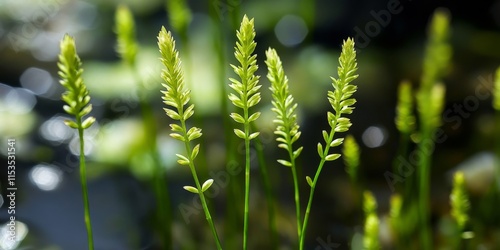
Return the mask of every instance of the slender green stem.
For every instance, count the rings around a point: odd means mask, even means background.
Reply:
[[[394,160],[393,170],[395,174],[401,174],[400,171],[401,171],[399,167],[401,163],[399,160],[402,156],[403,159],[407,159],[408,155],[408,150],[410,143],[410,134],[400,133],[400,140],[397,157],[395,161]],[[405,178],[405,179],[403,187],[403,201],[407,203],[411,201],[413,192],[414,178],[416,177],[412,176],[409,176]]]
[[[250,140],[248,137],[250,134],[250,126],[248,122],[248,108],[244,108],[244,117],[245,121],[244,128],[244,132],[246,136],[245,141],[245,151],[246,157],[245,164],[245,191],[244,214],[244,218],[243,239],[243,249],[246,250],[248,246],[248,230],[249,208],[249,204],[250,182]],[[247,103],[247,100],[244,100],[244,103]]]
[[[291,168],[293,181],[294,189],[294,196],[296,212],[296,219],[297,227],[298,239],[302,238],[301,237],[301,233],[302,229],[301,220],[300,200],[300,196],[298,183],[298,179],[295,161],[295,157],[293,157],[293,153],[290,149],[289,152],[289,156],[291,160],[292,167]]]
[[[421,225],[420,230],[421,249],[427,250],[432,248],[429,220],[430,213],[429,209],[430,189],[430,167],[431,153],[425,142],[430,142],[432,138],[432,134],[428,128],[422,128],[422,137],[420,142],[418,146],[418,150],[420,155],[419,166],[419,200],[420,222]]]
[[[330,147],[330,142],[334,139],[335,129],[334,129],[337,125],[337,121],[339,117],[340,119],[340,114],[336,114],[336,118],[333,123],[331,127],[332,127],[330,133],[329,132],[328,142],[326,142],[325,147],[323,152],[323,156],[319,164],[313,180],[311,186],[309,198],[306,209],[304,219],[302,226],[302,231],[300,237],[299,245],[299,249],[302,250],[304,249],[305,237],[305,233],[306,231],[314,194],[315,189],[319,176],[326,161],[326,158],[325,158],[329,151]]]
[[[199,181],[196,170],[193,160],[192,155],[192,148],[191,148],[187,132],[187,128],[185,120],[181,118],[181,126],[184,132],[183,134],[185,147],[186,152],[190,159],[189,163],[189,167],[193,177],[202,205],[205,215],[207,221],[212,232],[218,250],[221,250],[222,248],[218,235],[216,228],[213,221],[203,192],[202,191],[202,187]],[[182,108],[179,112],[180,116],[183,117],[183,111]]]
[[[269,175],[269,170],[266,163],[264,154],[263,149],[262,142],[258,136],[255,140],[255,146],[258,160],[264,185],[266,200],[268,207],[268,220],[270,233],[270,237],[272,249],[278,249],[278,233],[275,218],[275,214],[274,195],[272,191],[272,187]],[[254,132],[256,129],[255,123],[251,123],[251,127]]]
[[[86,227],[87,233],[88,246],[89,250],[93,250],[94,248],[92,228],[91,224],[89,204],[87,184],[86,169],[85,159],[84,146],[83,128],[81,127],[82,121],[81,117],[77,115],[76,119],[76,123],[79,124],[78,130],[80,145],[80,179],[82,190],[83,199],[84,205],[84,219]]]

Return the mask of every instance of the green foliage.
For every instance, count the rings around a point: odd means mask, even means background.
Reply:
[[[303,148],[302,146],[293,151],[293,143],[297,141],[301,134],[299,125],[297,123],[297,116],[295,111],[298,105],[294,101],[293,96],[289,93],[288,80],[284,72],[281,61],[275,50],[270,48],[266,52],[266,62],[268,69],[268,78],[271,83],[270,89],[272,93],[273,100],[272,101],[273,108],[272,109],[276,115],[276,119],[272,121],[277,125],[275,133],[279,138],[276,139],[279,143],[278,147],[285,149],[291,154],[290,160],[295,160],[300,154]],[[278,162],[287,167],[291,167],[292,165],[288,160],[278,160]]]
[[[342,151],[343,155],[344,162],[346,167],[346,171],[348,174],[352,182],[355,183],[357,182],[358,172],[360,157],[360,150],[355,138],[351,135],[350,134],[346,136],[343,149]]]
[[[278,136],[276,139],[279,143],[278,147],[285,149],[288,153],[289,160],[279,159],[278,162],[283,165],[291,168],[293,177],[294,187],[294,193],[296,209],[297,230],[299,239],[301,232],[300,196],[296,166],[295,161],[302,151],[303,147],[299,147],[295,151],[292,144],[297,141],[301,134],[297,120],[296,110],[297,106],[292,96],[289,92],[288,84],[288,80],[283,68],[282,63],[277,53],[274,49],[269,48],[266,52],[266,62],[268,69],[267,77],[271,83],[270,91],[271,90],[273,99],[272,102],[273,107],[272,109],[276,114],[276,118],[274,121],[277,127],[274,133]]]
[[[92,104],[89,104],[91,98],[82,78],[83,69],[81,67],[81,61],[76,51],[75,42],[71,36],[65,35],[60,44],[60,50],[58,66],[59,68],[60,83],[67,91],[63,93],[62,100],[67,104],[62,107],[69,114],[75,116],[76,121],[66,120],[65,124],[74,129],[86,129],[92,125],[95,121],[95,118],[91,116],[87,118],[81,123],[82,118],[91,112],[92,108]]]
[[[135,32],[135,25],[133,16],[130,10],[127,6],[123,5],[119,5],[116,11],[115,16],[115,32],[117,35],[117,45],[116,49],[121,58],[131,66],[135,65],[135,62],[138,49],[138,45],[136,41]]]
[[[439,78],[441,78],[447,72],[447,68],[452,54],[452,49],[448,42],[449,34],[449,13],[442,9],[438,9],[434,14],[429,29],[428,40],[424,57],[422,77],[421,80],[421,89],[425,92],[429,91]]]
[[[184,186],[185,190],[199,195],[205,215],[213,234],[214,239],[216,242],[217,249],[221,249],[221,245],[210,213],[203,193],[212,185],[214,179],[209,179],[201,185],[199,181],[194,162],[199,152],[200,145],[198,144],[192,149],[190,142],[202,136],[201,129],[194,127],[187,129],[186,122],[194,113],[194,103],[185,108],[189,103],[190,99],[190,91],[185,88],[184,77],[181,67],[181,61],[178,52],[175,47],[175,42],[170,32],[167,32],[163,26],[158,36],[158,45],[161,56],[160,60],[166,68],[162,70],[162,79],[166,82],[162,84],[166,89],[166,91],[162,91],[164,103],[173,108],[164,108],[167,115],[174,120],[179,121],[179,124],[175,123],[169,124],[173,132],[170,136],[180,141],[184,142],[186,155],[177,154],[179,164],[189,166],[196,187],[188,186]]]
[[[332,78],[334,91],[328,91],[328,99],[335,112],[335,115],[329,112],[327,116],[329,123],[334,131],[335,132],[346,132],[352,124],[348,118],[342,117],[344,115],[351,114],[354,108],[352,106],[357,102],[352,96],[357,89],[356,85],[349,84],[358,77],[357,70],[356,53],[354,49],[354,39],[349,38],[342,44],[342,52],[339,59],[340,66],[338,68],[338,79]]]
[[[194,103],[185,108],[190,100],[190,91],[185,88],[184,77],[181,67],[181,63],[178,52],[175,47],[175,42],[170,32],[167,32],[163,26],[158,37],[158,44],[161,55],[160,59],[166,69],[162,69],[162,78],[166,82],[162,84],[167,90],[161,92],[164,94],[163,99],[165,104],[174,108],[164,108],[167,115],[174,120],[180,121],[180,125],[175,123],[169,124],[173,132],[170,136],[185,143],[188,153],[187,155],[177,154],[179,164],[193,166],[193,162],[199,151],[199,143],[192,150],[189,143],[190,142],[202,136],[201,129],[193,127],[188,130],[186,126],[186,122],[194,113]]]
[[[228,85],[240,96],[235,95],[234,93],[230,93],[228,97],[235,106],[243,110],[243,116],[237,113],[231,113],[231,117],[238,123],[245,124],[245,128],[249,123],[258,119],[260,115],[260,111],[249,115],[249,108],[258,104],[261,100],[260,91],[261,85],[258,85],[260,76],[254,75],[258,68],[255,54],[253,54],[256,46],[255,40],[254,19],[249,20],[246,15],[243,18],[240,28],[237,32],[237,41],[234,55],[240,64],[239,66],[231,65],[234,71],[240,78],[240,81],[230,77],[231,84]],[[244,132],[238,129],[233,130],[237,136],[243,139],[253,139],[258,136],[258,132],[249,135],[249,129]]]
[[[354,107],[352,107],[357,101],[352,96],[357,89],[357,86],[350,83],[359,76],[356,73],[357,69],[356,54],[354,47],[354,39],[349,38],[343,42],[341,54],[339,58],[338,79],[331,77],[334,91],[328,91],[328,100],[335,113],[327,112],[327,119],[331,129],[330,133],[324,130],[322,132],[323,138],[325,142],[325,147],[320,143],[317,144],[317,150],[319,155],[323,161],[332,161],[339,158],[341,154],[329,154],[329,148],[339,146],[342,142],[344,138],[338,138],[334,140],[334,136],[336,132],[347,132],[351,125],[350,119],[344,116],[352,113]]]
[[[470,209],[470,204],[465,185],[465,180],[463,172],[458,171],[454,174],[452,193],[451,191],[450,197],[451,211],[451,215],[456,222],[461,232],[469,221],[469,217],[468,213]]]
[[[228,96],[229,100],[237,107],[243,110],[242,114],[236,113],[231,113],[231,117],[238,123],[242,123],[244,127],[244,131],[238,129],[234,129],[234,133],[240,138],[245,140],[245,193],[243,245],[243,249],[247,249],[248,225],[249,203],[250,179],[250,141],[258,136],[259,132],[250,133],[250,124],[259,118],[260,112],[251,114],[249,109],[259,103],[261,99],[260,91],[261,85],[258,85],[260,76],[254,75],[258,68],[255,54],[253,54],[256,46],[255,40],[254,19],[249,20],[245,14],[241,23],[240,28],[237,32],[237,39],[234,56],[240,64],[239,66],[231,65],[235,73],[239,76],[240,80],[232,78],[228,79],[232,83],[228,85],[238,94],[238,96],[231,92]]]
[[[351,37],[343,42],[341,54],[339,58],[339,66],[337,70],[338,79],[331,77],[334,91],[328,91],[328,99],[335,113],[327,112],[327,119],[331,129],[329,133],[324,130],[322,132],[323,138],[325,142],[325,147],[320,143],[317,144],[317,151],[321,159],[313,180],[310,176],[306,176],[306,180],[311,188],[308,202],[304,218],[299,246],[300,249],[304,249],[305,232],[306,230],[312,202],[314,195],[314,191],[322,169],[326,161],[332,161],[339,158],[341,154],[329,154],[329,148],[339,146],[342,142],[344,138],[335,138],[335,132],[347,132],[351,124],[350,119],[344,116],[352,113],[356,100],[352,96],[357,89],[357,85],[352,85],[351,82],[358,77],[357,70],[356,53],[354,47],[354,41]]]
[[[403,81],[399,86],[398,91],[398,101],[396,109],[396,114],[395,123],[397,128],[402,134],[409,135],[414,132],[416,119],[413,113],[413,95],[412,90],[411,83],[407,81]]]
[[[186,0],[166,0],[167,9],[169,14],[169,20],[172,27],[175,31],[182,33],[187,32],[187,28],[192,18],[191,12],[187,5]]]
[[[417,105],[419,112],[422,129],[427,129],[432,131],[439,127],[442,123],[442,113],[444,106],[445,90],[445,86],[442,84],[436,84],[431,88],[429,93],[424,93],[420,92],[417,96]]]
[[[363,239],[363,249],[371,250],[380,249],[380,245],[378,236],[379,232],[379,220],[376,211],[377,203],[374,197],[371,192],[365,191],[363,195],[364,197],[363,207],[365,214],[364,234]]]
[[[430,219],[429,211],[430,181],[430,172],[433,143],[432,139],[437,128],[441,125],[442,113],[444,103],[445,89],[444,85],[440,83],[440,79],[446,72],[452,53],[451,47],[447,42],[449,34],[449,17],[447,13],[442,10],[437,10],[434,15],[430,25],[427,44],[424,59],[421,84],[416,96],[420,125],[420,139],[418,149],[421,156],[418,165],[419,191],[420,233],[421,247],[429,250],[432,246],[432,240],[429,223]]]
[[[377,208],[377,203],[375,198],[371,192],[367,191],[366,190],[363,194],[363,211],[367,214],[375,213]]]
[[[84,217],[87,233],[87,238],[89,250],[94,250],[92,227],[91,224],[88,194],[84,148],[84,130],[88,128],[95,122],[95,118],[91,116],[87,117],[82,123],[82,118],[91,112],[92,108],[92,104],[89,104],[90,100],[89,92],[84,84],[82,76],[83,70],[81,67],[81,61],[77,53],[74,39],[70,35],[65,35],[60,44],[60,50],[58,66],[59,68],[60,83],[67,90],[62,95],[62,100],[67,104],[62,107],[67,113],[75,117],[75,121],[69,120],[65,120],[65,124],[70,127],[78,130],[80,149],[80,181],[82,189],[82,193],[84,206]]]

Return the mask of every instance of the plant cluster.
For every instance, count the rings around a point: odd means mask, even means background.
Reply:
[[[361,159],[361,151],[354,136],[341,134],[348,132],[352,124],[348,116],[353,113],[356,102],[354,95],[358,87],[353,82],[359,77],[354,40],[348,37],[343,43],[338,61],[337,76],[331,78],[332,89],[325,95],[332,109],[325,114],[329,128],[321,131],[323,141],[316,144],[319,162],[313,176],[300,177],[300,165],[298,160],[305,146],[299,146],[301,134],[297,111],[298,106],[290,91],[290,83],[276,49],[267,48],[265,62],[273,112],[277,146],[286,151],[286,156],[276,159],[277,163],[290,169],[293,183],[297,249],[305,249],[307,228],[311,213],[313,200],[322,170],[326,164],[341,157],[341,153],[332,153],[333,148],[343,145],[341,150],[346,171],[353,185],[358,185]],[[390,198],[390,223],[395,245],[401,247],[413,241],[410,234],[415,233],[405,224],[418,225],[419,249],[432,249],[433,244],[430,229],[430,175],[434,143],[432,139],[441,124],[441,115],[444,104],[445,87],[441,82],[451,57],[451,47],[447,42],[449,35],[449,17],[444,11],[437,11],[430,24],[429,39],[425,52],[422,77],[419,88],[414,91],[410,82],[403,81],[398,90],[395,124],[400,133],[401,145],[398,156],[407,157],[409,148],[414,144],[419,155],[417,175],[408,177],[404,187]],[[163,90],[161,91],[166,115],[172,120],[170,136],[184,144],[184,150],[176,154],[178,163],[189,168],[194,184],[183,186],[185,190],[198,196],[217,249],[222,249],[223,245],[205,193],[214,183],[213,179],[202,180],[200,173],[200,143],[195,142],[202,137],[202,129],[191,125],[190,120],[195,115],[195,105],[191,103],[191,90],[187,88],[180,55],[172,33],[162,26],[157,38],[157,43],[163,68],[161,72]],[[244,15],[236,34],[235,58],[238,64],[229,64],[238,77],[229,79],[227,98],[234,106],[235,111],[227,114],[238,125],[232,129],[236,137],[243,140],[245,152],[242,249],[249,249],[251,162],[252,142],[258,150],[260,166],[264,163],[258,128],[254,123],[262,115],[256,109],[261,101],[261,89],[256,50],[254,20]],[[88,199],[83,134],[96,120],[91,116],[84,119],[92,110],[89,93],[83,81],[81,63],[76,51],[74,39],[67,35],[62,39],[58,65],[61,84],[66,90],[61,99],[65,102],[64,110],[76,120],[65,120],[66,125],[77,130],[80,140],[80,173],[89,249],[94,249]],[[141,99],[145,133],[153,145],[147,150],[154,160],[156,169],[155,192],[159,205],[158,217],[165,248],[172,248],[168,192],[156,146],[157,131],[151,107],[142,92]],[[131,12],[124,6],[120,6],[116,13],[117,51],[124,63],[129,66],[137,81],[141,82],[136,66],[136,57],[139,47],[135,37],[135,26]],[[466,179],[464,173],[458,172],[454,174],[453,188],[450,195],[451,215],[457,226],[459,240],[474,237],[472,231],[468,231],[471,222],[470,213],[471,205],[466,188]],[[380,235],[380,220],[377,214],[377,202],[375,196],[368,190],[359,193],[362,198],[364,218],[363,249],[381,249]],[[190,14],[171,15],[173,27],[185,40]],[[493,108],[500,111],[500,68],[496,72]],[[169,9],[186,11],[186,2],[172,0]],[[306,183],[309,192],[306,207],[302,210],[301,190]],[[267,195],[269,203],[273,202],[269,184]],[[273,220],[271,204],[269,205],[270,228]],[[399,172],[400,164],[395,160],[394,170]],[[497,168],[497,180],[500,184],[500,168]],[[412,220],[414,211],[418,216],[416,222]],[[266,168],[261,166],[264,180]],[[500,145],[496,150],[500,156]]]

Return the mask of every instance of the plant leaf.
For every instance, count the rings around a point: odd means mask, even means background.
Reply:
[[[210,188],[214,181],[213,179],[209,179],[205,181],[202,185],[202,192],[204,192]]]
[[[317,146],[317,150],[318,154],[322,159],[324,156],[323,147],[321,143],[318,143]]]
[[[240,138],[242,139],[246,139],[246,136],[244,132],[239,129],[234,129],[234,133]]]
[[[94,117],[91,116],[87,118],[83,121],[82,126],[82,128],[85,129],[89,128],[96,120]]]
[[[191,159],[195,160],[193,159],[195,159],[199,152],[200,146],[200,144],[197,144],[193,149],[192,153],[191,154]]]
[[[64,120],[65,125],[66,125],[74,129],[78,129],[78,126],[74,121],[70,120]]]
[[[198,194],[199,193],[198,189],[194,188],[196,187],[188,186],[183,186],[183,190],[184,188],[185,190],[195,194]]]
[[[280,159],[279,159],[276,161],[283,165],[287,167],[292,167],[292,164],[288,161]]]
[[[259,112],[257,112],[253,114],[248,118],[248,122],[252,122],[258,119],[259,118],[261,113]]]
[[[344,140],[344,138],[338,138],[334,140],[333,140],[330,145],[330,147],[334,147],[338,146],[342,144]]]
[[[179,158],[177,162],[182,165],[188,165],[190,164],[190,160],[186,157],[180,154],[176,154],[177,157]]]
[[[312,177],[306,176],[306,180],[309,186],[312,187],[313,186],[313,182],[311,178]]]
[[[251,134],[250,134],[248,139],[251,140],[257,137],[260,133],[261,132],[255,132]]]
[[[233,120],[239,123],[243,123],[241,124],[245,123],[245,120],[244,119],[240,114],[236,113],[232,113],[231,112],[230,117],[234,119]]]
[[[337,159],[342,155],[338,154],[330,154],[326,156],[325,159],[327,161],[332,161]]]

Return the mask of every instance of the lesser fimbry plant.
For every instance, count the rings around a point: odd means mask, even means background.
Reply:
[[[470,209],[470,204],[465,185],[465,180],[463,172],[459,171],[454,174],[452,191],[450,195],[451,213],[452,217],[456,222],[460,231],[464,229],[469,220],[469,216],[468,213]]]
[[[242,20],[240,28],[237,32],[237,40],[235,50],[235,57],[240,64],[239,66],[231,65],[235,73],[239,76],[240,80],[232,78],[229,79],[231,83],[229,85],[238,95],[231,93],[228,96],[232,103],[242,111],[242,113],[231,113],[232,119],[238,123],[243,124],[243,130],[238,129],[234,129],[234,134],[245,141],[245,153],[246,157],[245,166],[245,194],[244,217],[243,242],[243,249],[247,249],[248,226],[249,206],[250,176],[250,141],[258,136],[259,132],[251,133],[250,123],[258,119],[261,112],[250,113],[250,108],[258,104],[262,100],[259,92],[261,85],[258,85],[260,76],[254,75],[258,68],[256,61],[256,56],[254,52],[256,45],[255,40],[254,19],[250,19],[245,15]]]
[[[363,242],[363,249],[372,250],[376,250],[381,249],[378,236],[379,232],[379,220],[376,211],[377,203],[372,193],[366,190],[363,195],[364,199],[363,206],[365,214],[365,220]]]
[[[138,89],[139,99],[144,126],[143,127],[148,143],[146,146],[153,162],[153,166],[154,172],[152,184],[154,188],[155,197],[158,205],[156,211],[157,218],[155,222],[158,226],[161,232],[163,243],[162,245],[169,249],[171,248],[171,226],[170,205],[167,180],[164,176],[164,169],[161,165],[157,148],[157,128],[155,119],[153,114],[153,110],[147,98],[147,92],[139,73],[136,64],[136,60],[139,47],[138,43],[136,39],[135,22],[132,13],[128,7],[124,5],[119,5],[115,14],[115,32],[117,36],[117,40],[116,51],[124,63],[129,67],[130,71],[138,84],[140,85]]]
[[[358,172],[360,157],[360,151],[359,146],[353,136],[349,134],[349,135],[346,136],[343,147],[343,151],[342,149],[344,163],[346,167],[346,171],[350,178],[353,183],[357,183],[358,176]]]
[[[138,45],[136,41],[135,32],[135,23],[133,19],[133,16],[129,8],[124,5],[119,5],[116,11],[115,16],[115,31],[117,35],[117,45],[116,49],[121,58],[128,64],[133,67],[135,65],[136,57],[138,49]]]
[[[323,129],[322,133],[325,143],[324,147],[321,143],[317,143],[317,150],[321,159],[313,179],[306,175],[306,180],[311,188],[304,218],[300,242],[300,249],[304,248],[305,233],[316,186],[322,169],[326,161],[332,161],[339,158],[341,154],[330,154],[329,152],[331,147],[336,147],[342,144],[344,138],[335,138],[336,132],[347,132],[351,124],[350,119],[344,116],[352,113],[354,107],[351,106],[357,101],[352,96],[357,89],[356,85],[350,83],[358,77],[357,70],[356,53],[354,47],[354,40],[349,38],[343,42],[341,55],[339,56],[338,79],[331,77],[334,91],[328,91],[328,100],[335,113],[327,112],[327,119],[331,128],[329,133]]]
[[[185,0],[170,0],[166,2],[167,10],[169,14],[169,20],[172,27],[174,31],[179,33],[183,36],[187,36],[187,29],[192,17],[191,12]]]
[[[393,163],[393,170],[395,173],[399,172],[400,162],[401,157],[406,158],[408,155],[408,148],[410,145],[410,136],[414,133],[416,125],[416,118],[414,114],[414,97],[412,87],[410,82],[405,80],[400,83],[398,90],[398,99],[396,107],[396,111],[395,124],[400,134],[400,144],[398,148],[398,153]],[[408,176],[405,181],[403,197],[405,204],[409,202],[412,197],[413,188],[416,178],[413,176]]]
[[[408,136],[415,131],[416,119],[413,113],[413,93],[411,83],[408,81],[404,81],[400,83],[398,90],[398,100],[396,108],[396,115],[395,122],[396,126],[400,133]]]
[[[447,42],[449,34],[449,17],[447,13],[441,10],[435,12],[430,25],[428,42],[425,50],[423,69],[420,87],[417,94],[417,106],[420,124],[420,140],[418,144],[418,150],[421,156],[418,163],[419,193],[420,229],[420,238],[423,249],[432,249],[432,243],[429,223],[430,217],[429,213],[430,179],[430,170],[432,151],[434,144],[432,139],[436,130],[441,124],[441,115],[443,107],[445,90],[444,85],[438,83],[446,71],[451,55],[451,47]]]
[[[365,214],[375,213],[377,208],[377,203],[375,198],[371,192],[370,191],[367,191],[363,192],[363,210]]]
[[[161,56],[160,60],[166,68],[162,70],[161,76],[165,82],[162,84],[166,89],[166,91],[162,91],[164,103],[170,107],[164,109],[167,115],[172,119],[179,122],[170,124],[170,126],[173,132],[170,136],[180,141],[184,142],[186,154],[177,154],[179,164],[189,166],[192,175],[196,186],[184,186],[185,190],[199,195],[205,215],[211,230],[218,249],[222,249],[212,217],[208,208],[204,193],[213,184],[213,179],[209,179],[202,184],[200,184],[194,161],[199,152],[200,144],[192,147],[190,142],[202,136],[201,129],[194,127],[188,128],[186,122],[194,113],[194,104],[187,106],[190,100],[190,90],[185,89],[184,77],[181,68],[181,61],[178,52],[175,47],[175,42],[170,32],[167,32],[163,26],[158,36],[158,44]]]
[[[88,245],[89,249],[94,249],[93,239],[90,215],[88,195],[84,148],[84,130],[88,128],[95,122],[95,118],[90,116],[83,120],[84,116],[88,115],[92,109],[89,92],[84,84],[82,76],[83,70],[81,66],[81,61],[77,53],[74,39],[70,35],[65,35],[60,44],[60,50],[58,66],[59,68],[60,83],[66,90],[62,96],[62,100],[67,104],[62,107],[67,113],[75,117],[75,120],[66,120],[65,124],[74,129],[77,129],[79,138],[80,148],[80,180],[82,188],[82,192],[84,205],[84,216],[87,233]]]
[[[296,165],[296,159],[300,154],[303,148],[304,147],[293,148],[293,143],[297,141],[301,134],[297,120],[296,110],[297,106],[292,95],[289,93],[288,80],[283,68],[282,63],[276,51],[276,50],[269,48],[266,52],[266,62],[268,69],[267,77],[271,83],[270,91],[271,90],[273,99],[272,102],[273,107],[272,109],[276,114],[276,118],[273,122],[277,125],[274,133],[277,135],[278,147],[285,149],[288,153],[288,160],[280,159],[277,161],[283,165],[291,168],[294,187],[294,197],[296,209],[296,216],[298,239],[300,239],[301,229],[301,219],[300,202],[299,189]]]

